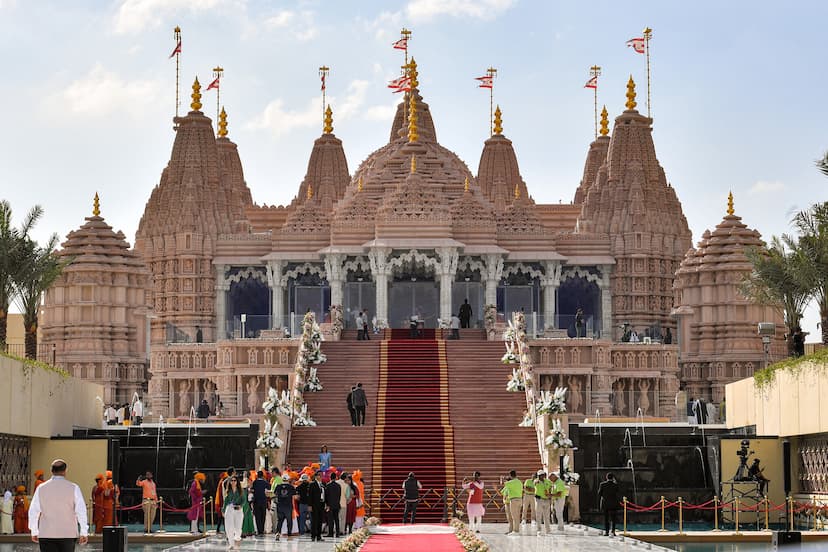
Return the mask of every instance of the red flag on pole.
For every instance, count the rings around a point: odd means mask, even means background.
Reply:
[[[493,78],[490,74],[486,76],[478,77],[474,79],[480,81],[479,88],[483,88],[492,89],[493,87]]]
[[[388,88],[393,89],[393,93],[406,92],[411,90],[410,84],[411,80],[408,76],[402,76],[388,83]]]
[[[626,42],[627,47],[632,47],[635,52],[641,54],[645,53],[645,37],[637,37],[631,39]]]
[[[220,89],[219,88],[220,77],[216,77],[207,87],[206,90],[216,89]]]
[[[584,88],[586,88],[597,89],[598,85],[598,76],[594,76],[588,80],[584,86]]]
[[[180,39],[172,52],[169,57],[170,58],[174,57],[176,54],[180,54],[182,50],[182,43]]]
[[[324,72],[322,72],[321,75],[321,91],[325,91],[326,89],[326,76]]]
[[[392,46],[395,49],[407,50],[407,45],[408,37],[404,37],[393,43]]]

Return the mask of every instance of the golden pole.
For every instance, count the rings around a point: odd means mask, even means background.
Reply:
[[[789,525],[790,531],[794,531],[794,510],[793,497],[789,495],[787,499],[789,506]]]
[[[163,527],[163,497],[159,497],[159,511],[160,509],[159,518],[160,527],[159,532],[161,533],[165,532],[164,528]]]
[[[214,78],[218,79],[219,81],[218,85],[216,89],[217,98],[216,103],[216,129],[218,133],[218,124],[220,112],[220,79],[223,75],[224,69],[218,66],[213,69]]]
[[[321,78],[323,83],[322,92],[322,110],[323,126],[324,124],[325,115],[326,107],[326,96],[327,80],[327,76],[330,72],[330,68],[324,65],[319,68],[319,74]]]
[[[494,112],[493,105],[493,99],[494,79],[497,73],[497,69],[491,67],[487,69],[487,74],[490,78],[491,82],[490,93],[490,137],[494,136],[493,135],[493,116]]]
[[[202,500],[202,524],[204,531],[205,535],[207,531],[206,522],[206,513],[207,503],[208,502],[203,499]]]
[[[627,501],[628,503],[627,496],[623,497],[623,533],[626,537],[627,533]]]
[[[649,42],[652,36],[652,28],[646,27],[643,32],[645,43],[646,68],[647,80],[647,113],[648,117],[651,117],[651,94],[650,63]]]
[[[179,107],[180,103],[179,96],[180,65],[180,51],[177,51],[175,55],[176,57],[176,93],[175,116],[178,117],[179,115]],[[180,27],[176,26],[174,29],[174,39],[177,46],[181,39],[181,32]]]
[[[678,531],[680,535],[683,534],[683,509],[682,507],[683,501],[682,497],[678,497],[679,517],[679,531]]]
[[[714,496],[714,530],[712,531],[716,532],[720,531],[719,526],[718,528],[719,511],[718,506],[719,502],[718,500],[718,496]]]
[[[739,519],[740,503],[739,498],[735,498],[735,534],[738,535],[740,534],[739,529]]]
[[[769,500],[766,495],[764,499],[765,505],[765,531],[769,531]]]
[[[401,31],[401,37],[406,39],[404,52],[405,58],[405,65],[408,65],[408,42],[412,33],[413,32],[409,30],[404,27]]]
[[[661,495],[661,529],[658,531],[666,531],[665,526],[665,497]]]
[[[597,77],[601,75],[601,66],[593,65],[590,69],[590,74],[592,77],[596,77],[596,81],[594,91],[594,136],[597,140],[598,134],[598,121],[597,98]]]

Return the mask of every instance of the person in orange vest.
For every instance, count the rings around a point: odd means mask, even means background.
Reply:
[[[116,509],[119,503],[120,488],[112,481],[112,471],[107,469],[105,483],[104,482],[103,502],[104,524],[117,525],[116,513]]]
[[[91,496],[93,507],[93,511],[92,520],[94,528],[94,533],[101,534],[104,526],[104,496],[105,482],[103,474],[98,473],[95,478],[96,483],[92,489]]]
[[[16,495],[14,499],[13,513],[14,525],[14,533],[28,533],[28,518],[29,500],[26,494],[26,487],[21,485],[16,488]]]
[[[362,480],[362,474],[361,470],[357,469],[352,473],[352,479],[358,490],[358,495],[355,502],[356,508],[354,525],[353,528],[358,529],[363,526],[366,512],[365,503],[366,499],[364,489],[364,483]]]
[[[43,484],[45,482],[44,477],[44,471],[39,469],[34,472],[35,478],[33,485],[33,491],[36,491],[39,485]]]

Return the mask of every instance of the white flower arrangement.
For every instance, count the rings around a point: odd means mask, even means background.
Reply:
[[[484,325],[487,332],[493,331],[496,325],[497,319],[497,310],[496,305],[489,304],[484,307]]]
[[[518,425],[520,427],[534,427],[534,419],[529,411],[524,411],[523,419],[521,421]]]
[[[573,442],[568,437],[561,424],[560,419],[553,419],[550,430],[550,434],[546,437],[545,442],[546,447],[561,452],[573,448]]]
[[[519,358],[515,351],[515,347],[514,343],[510,341],[506,341],[505,344],[506,348],[506,352],[501,359],[502,364],[514,364],[519,362]]]
[[[567,412],[565,399],[567,390],[567,388],[557,387],[554,392],[544,391],[540,392],[540,401],[537,405],[536,410],[538,414],[561,414]]]
[[[522,378],[520,372],[517,368],[513,368],[511,376],[510,376],[505,389],[509,392],[521,392],[525,391],[525,383]]]
[[[510,322],[508,327],[504,331],[503,336],[502,336],[504,341],[510,342],[514,341],[516,337],[516,333],[514,328]]]
[[[256,444],[257,448],[261,448],[271,450],[278,449],[282,447],[284,443],[278,434],[278,424],[272,422],[269,418],[265,420],[265,425],[264,430],[257,440]]]
[[[315,392],[322,391],[323,387],[317,375],[317,370],[315,367],[311,367],[309,371],[309,375],[308,379],[306,383],[306,390],[310,392]]]
[[[455,529],[455,535],[462,545],[465,552],[490,552],[491,549],[489,545],[467,527],[468,526],[459,519],[454,518],[449,525]]]
[[[376,526],[380,525],[381,521],[379,517],[373,516],[372,516],[364,520],[364,526],[367,527]]]
[[[278,399],[276,411],[277,414],[281,414],[287,416],[292,416],[293,411],[290,394],[288,390],[283,390],[280,398]]]
[[[568,455],[563,457],[563,471],[561,477],[566,484],[569,485],[578,484],[580,477],[578,473],[571,470],[570,463],[570,459]]]
[[[302,403],[300,408],[295,410],[294,414],[293,425],[298,426],[314,427],[317,425],[316,423],[307,412],[307,403]]]
[[[332,333],[338,338],[341,334],[344,327],[344,318],[343,309],[341,305],[331,305],[330,309],[332,328]]]
[[[274,415],[278,412],[279,401],[278,396],[276,391],[272,386],[268,390],[267,398],[262,404],[262,408],[265,415],[270,416]]]
[[[370,531],[364,527],[353,532],[341,542],[334,545],[334,552],[355,552],[367,541],[370,536]]]

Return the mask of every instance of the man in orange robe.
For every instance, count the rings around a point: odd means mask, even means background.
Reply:
[[[93,515],[92,519],[94,527],[94,533],[101,534],[105,524],[104,511],[104,492],[105,488],[104,483],[104,478],[103,474],[97,474],[95,479],[96,483],[92,490]]]
[[[38,486],[44,483],[45,482],[44,477],[44,471],[42,470],[37,470],[34,472],[35,478],[35,480],[33,486],[33,492],[37,490]]]
[[[104,525],[117,525],[117,521],[115,515],[115,509],[119,499],[119,488],[112,480],[112,470],[106,470],[106,478],[103,487],[103,505],[102,503]]]
[[[13,508],[13,515],[14,533],[28,533],[28,518],[29,500],[26,494],[26,487],[21,485],[16,488],[16,496],[14,497]]]

